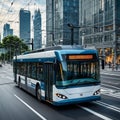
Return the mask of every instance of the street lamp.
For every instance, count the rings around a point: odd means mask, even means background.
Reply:
[[[32,45],[32,51],[34,48],[33,39],[32,37],[32,41],[30,43],[26,43]]]
[[[82,28],[80,29],[89,28],[97,28],[99,27],[91,26],[74,26],[73,24],[69,23],[67,25],[71,30],[71,45],[73,45],[74,41],[74,28]],[[82,46],[84,46],[84,38],[85,32],[83,32],[82,39]]]
[[[14,73],[15,77],[14,82],[18,82],[16,81],[17,79],[17,46],[19,46],[19,42],[16,42],[14,46],[15,48],[15,69],[14,67],[15,71],[15,75]]]
[[[67,26],[68,24],[68,26],[71,30],[71,45],[73,45],[74,33],[74,28],[73,24],[68,23]]]
[[[71,45],[75,44],[74,43],[74,28],[83,28],[80,26],[74,26],[73,24],[69,23],[67,24],[68,26],[71,30]]]

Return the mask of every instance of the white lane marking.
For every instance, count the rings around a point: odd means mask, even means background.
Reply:
[[[114,94],[109,94],[101,93],[104,95],[116,98],[120,99],[120,93],[116,95]]]
[[[113,110],[117,112],[120,112],[120,108],[117,107],[103,102],[99,101],[94,101],[96,102],[92,102],[99,105]]]
[[[111,85],[105,84],[101,84],[101,85],[114,88],[120,90],[120,88],[118,87],[113,86]]]
[[[103,119],[104,120],[113,120],[111,118],[104,116],[90,109],[89,108],[77,105],[79,107],[88,112],[92,113],[92,114],[97,116]]]
[[[16,95],[13,95],[21,102],[31,110],[39,117],[43,120],[48,120],[36,111],[30,106],[20,98]]]
[[[115,77],[110,77],[112,76],[108,77],[104,77],[102,76],[100,77],[101,81],[104,81],[104,79],[109,79],[113,81],[108,81],[110,80],[106,81],[106,83],[119,84],[120,80],[119,78]],[[113,82],[114,79],[115,82]]]
[[[120,91],[118,90],[111,89],[103,87],[101,87],[101,94],[113,97],[120,99]]]
[[[109,75],[113,76],[111,75],[116,76],[120,76],[119,74],[112,74],[108,72],[101,72],[101,74]]]
[[[110,97],[114,97],[115,98],[120,99],[120,94],[116,95],[112,94],[114,95],[110,94],[102,94]]]

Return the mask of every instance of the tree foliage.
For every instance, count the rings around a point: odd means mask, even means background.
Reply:
[[[16,36],[6,36],[8,37],[4,37],[2,41],[2,43],[0,43],[0,47],[5,48],[6,52],[7,50],[5,57],[6,55],[9,60],[13,58],[12,57],[16,54],[20,54],[26,51],[28,51],[28,47],[21,39]]]
[[[4,37],[2,41],[3,41],[3,45],[6,49],[7,48],[13,47],[15,51],[16,47],[17,48],[21,49],[21,52],[23,52],[27,50],[28,50],[28,46],[21,40],[16,36],[6,36],[8,37]]]
[[[3,48],[3,45],[0,41],[0,48]]]

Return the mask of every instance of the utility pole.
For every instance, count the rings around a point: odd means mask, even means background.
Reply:
[[[31,42],[32,47],[32,51],[34,49],[33,44],[33,37],[32,39],[32,44]]]
[[[70,23],[67,24],[68,26],[71,30],[71,45],[73,45],[74,41],[74,28],[73,24],[68,24]]]
[[[71,45],[75,44],[74,43],[74,28],[80,29],[81,28],[88,28],[89,27],[96,28],[98,27],[86,26],[74,26],[73,24],[69,23],[67,24],[68,26],[71,30]],[[85,32],[82,36],[82,46],[84,46],[84,36]]]
[[[30,43],[26,43],[32,45],[32,51],[34,48],[33,39],[32,37],[32,42]]]

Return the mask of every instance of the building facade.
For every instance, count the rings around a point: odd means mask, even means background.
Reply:
[[[67,25],[69,24],[73,24],[74,26],[78,26],[79,24],[79,0],[47,0],[46,3],[46,34],[46,42],[47,46],[51,46],[55,44],[57,45],[60,44],[66,45],[71,44],[71,28]],[[78,29],[74,29],[73,34],[73,44],[79,44],[79,29],[77,28]]]
[[[53,44],[61,44],[65,45],[67,44],[71,44],[71,35],[73,35],[73,43],[76,44],[81,44],[85,46],[86,47],[96,47],[97,50],[98,48],[99,54],[105,60],[106,63],[119,63],[120,65],[120,11],[120,1],[118,0],[47,0],[46,3],[46,31],[47,31],[46,35],[46,40],[47,46],[51,46]],[[68,27],[68,23],[73,24],[74,28],[73,34],[71,34],[71,29],[72,28]]]
[[[33,46],[34,49],[38,49],[42,47],[42,36],[41,23],[41,16],[40,9],[36,10],[35,9],[33,20],[34,33]]]
[[[4,23],[3,32],[3,38],[9,35],[13,35],[13,29],[10,28],[10,24],[6,23],[5,25]]]
[[[80,14],[79,20],[80,26],[83,26],[81,30],[80,31],[80,38],[81,42],[83,37],[84,39],[84,45],[87,46],[94,46],[98,49],[99,53],[99,55],[104,57],[106,63],[119,63],[120,65],[120,11],[120,1],[118,0],[80,0],[80,8],[79,6]]]
[[[31,14],[29,10],[27,10],[21,9],[19,13],[19,24],[20,22],[19,27],[19,33],[20,31],[19,35],[22,40],[28,45],[30,44],[31,38]]]

